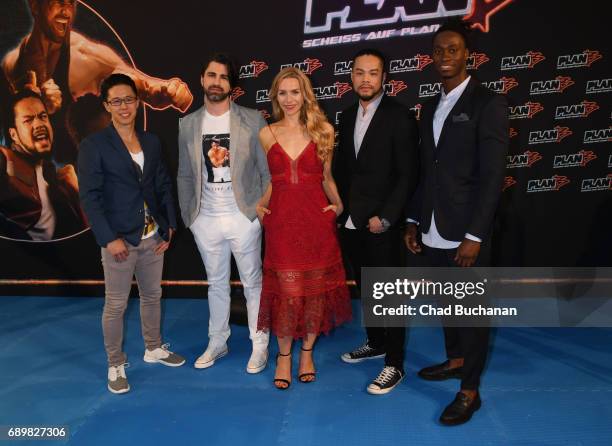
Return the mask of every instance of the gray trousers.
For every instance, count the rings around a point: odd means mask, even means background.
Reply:
[[[118,263],[105,247],[101,249],[105,286],[105,301],[102,319],[104,342],[109,366],[115,366],[125,363],[127,358],[122,349],[124,321],[123,317],[128,301],[132,280],[135,274],[140,296],[141,329],[146,349],[152,350],[161,346],[160,322],[161,314],[160,300],[162,295],[161,284],[164,254],[156,255],[154,249],[161,239],[157,235],[141,241],[137,248],[126,242],[129,253],[126,261]]]

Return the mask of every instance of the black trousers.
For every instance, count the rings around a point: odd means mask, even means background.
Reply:
[[[490,327],[444,327],[445,345],[448,359],[464,358],[463,373],[461,384],[461,389],[470,390],[479,390],[480,378],[484,368],[488,351]],[[424,254],[427,260],[428,265],[432,267],[453,267],[457,266],[454,260],[456,249],[437,249],[422,245]],[[488,266],[490,262],[490,243],[483,241],[480,253],[474,265],[478,267]]]
[[[367,230],[360,229],[354,230],[343,228],[339,231],[342,248],[358,286],[361,291],[361,267],[395,267],[400,266],[401,238],[400,231],[395,228],[391,228],[385,232],[378,234],[374,234]],[[382,349],[386,352],[385,365],[394,366],[403,372],[405,335],[405,327],[366,327],[369,347]]]

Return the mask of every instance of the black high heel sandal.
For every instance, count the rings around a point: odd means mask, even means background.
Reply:
[[[275,387],[280,390],[286,390],[290,387],[291,383],[291,381],[286,379],[280,378],[275,378],[273,382],[274,382]],[[284,357],[291,356],[291,352],[287,354],[283,354],[279,352],[278,351],[276,358],[276,362],[277,362],[276,366],[278,369],[278,361],[279,357],[283,356]],[[278,384],[282,383],[286,384],[286,387],[280,386]],[[289,376],[291,376],[291,372],[290,371]]]
[[[301,383],[311,383],[316,381],[316,371],[314,372],[308,372],[300,374],[299,374],[298,378]],[[313,348],[309,349],[304,349],[302,346],[301,350],[304,351],[308,351],[312,352]],[[312,377],[312,379],[306,379],[309,378]]]

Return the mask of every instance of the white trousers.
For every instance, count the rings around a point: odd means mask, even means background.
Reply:
[[[219,216],[198,215],[190,227],[204,264],[209,285],[208,292],[208,300],[210,316],[209,323],[209,342],[217,347],[226,343],[231,333],[229,324],[230,310],[230,288],[231,254],[235,259],[245,294],[250,338],[254,344],[268,344],[270,334],[256,331],[262,285],[261,243],[262,231],[258,218],[252,222],[240,212]]]

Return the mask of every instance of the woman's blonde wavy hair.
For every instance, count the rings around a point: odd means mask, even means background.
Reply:
[[[272,105],[274,119],[278,121],[284,118],[284,113],[281,108],[278,101],[278,92],[281,81],[288,78],[293,78],[298,80],[304,101],[300,114],[300,120],[317,146],[317,154],[323,163],[329,159],[333,150],[335,133],[332,127],[325,125],[328,121],[325,115],[318,105],[310,80],[301,70],[293,67],[287,67],[280,71],[273,80],[269,95]]]

